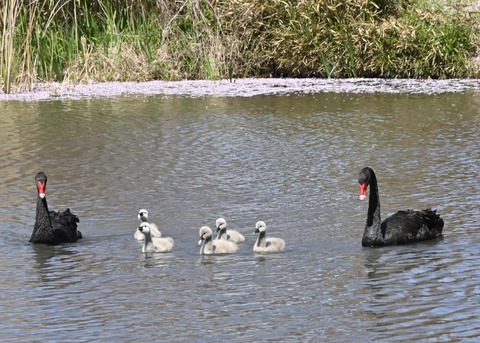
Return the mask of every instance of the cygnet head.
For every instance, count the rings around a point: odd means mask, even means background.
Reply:
[[[141,209],[140,211],[139,209],[138,215],[138,219],[143,222],[147,222],[148,220],[148,211],[145,209]]]
[[[265,232],[266,230],[266,226],[265,222],[261,221],[259,221],[256,223],[256,227],[254,232],[256,233]]]
[[[144,234],[146,234],[150,233],[150,224],[149,226],[148,222],[142,222],[138,228],[138,230]]]
[[[202,226],[199,230],[199,235],[200,239],[199,241],[199,245],[202,244],[203,241],[207,240],[207,239],[212,237],[212,230],[207,226]]]
[[[227,224],[224,218],[218,218],[216,221],[216,225],[217,231],[219,231],[225,229],[226,229]]]

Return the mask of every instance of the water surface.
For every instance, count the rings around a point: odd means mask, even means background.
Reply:
[[[0,295],[1,336],[3,342],[90,342],[94,341],[237,342],[267,341],[304,342],[417,342],[473,342],[480,333],[480,241],[479,126],[480,93],[467,91],[437,94],[331,93],[260,95],[247,97],[158,95],[29,102],[8,101],[0,103],[0,168],[2,184],[0,191]],[[367,164],[376,170],[379,183],[383,218],[400,209],[435,207],[445,220],[444,238],[426,243],[376,249],[362,248],[360,244],[366,217],[367,203],[358,201],[357,173]],[[79,216],[84,239],[76,243],[52,247],[28,244],[35,217],[36,190],[33,180],[38,169],[48,173],[47,196],[51,210],[69,208]],[[198,230],[203,224],[212,227],[222,215],[231,227],[245,233],[247,240],[236,255],[205,257],[199,255]],[[144,255],[132,235],[138,224],[136,214],[143,207],[165,235],[176,239],[173,253]],[[256,237],[253,231],[256,220],[265,220],[269,235],[283,237],[288,249],[282,254],[260,255],[251,252]]]

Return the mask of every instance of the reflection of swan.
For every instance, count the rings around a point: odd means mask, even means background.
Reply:
[[[43,287],[48,284],[57,292],[70,287],[71,283],[66,280],[77,277],[82,270],[82,266],[87,266],[92,267],[90,263],[84,260],[85,255],[79,254],[77,249],[73,249],[68,245],[57,245],[33,244],[29,245],[32,249],[28,256],[36,262],[32,264],[32,271],[36,271],[33,275],[39,283],[39,287]],[[73,269],[77,273],[72,273]]]
[[[147,222],[142,222],[137,230],[144,235],[144,243],[142,248],[142,252],[167,252],[172,250],[174,245],[174,240],[170,237],[163,238],[157,237],[152,237],[151,232],[151,225]]]
[[[36,245],[32,245],[33,249],[33,254],[35,258],[35,262],[34,268],[40,270],[48,269],[51,265],[51,261],[54,256],[55,256],[57,247],[50,246],[44,245],[38,245],[34,244]],[[67,252],[61,251],[62,254]]]
[[[272,237],[266,238],[266,224],[262,221],[257,221],[256,226],[255,233],[259,233],[258,238],[253,248],[253,252],[282,252],[285,248],[285,242],[282,238]]]
[[[157,226],[154,223],[150,223],[150,232],[152,237],[161,237],[161,233]],[[137,216],[141,222],[148,222],[148,211],[145,209],[140,209]],[[144,235],[138,230],[136,230],[134,234],[134,238],[139,241],[144,240]]]
[[[365,200],[367,188],[370,184],[369,206],[366,225],[362,241],[362,246],[379,246],[403,244],[416,241],[421,241],[435,238],[440,236],[445,222],[436,214],[436,210],[427,209],[420,211],[409,210],[399,211],[388,218],[381,222],[380,211],[380,205],[378,187],[376,176],[373,170],[369,167],[365,167],[360,171],[358,179],[360,186],[360,200]]]
[[[217,232],[218,232],[217,239],[222,239],[231,241],[238,244],[239,243],[243,243],[245,242],[245,238],[242,234],[235,230],[227,230],[227,224],[224,218],[219,218],[216,220],[216,224]]]
[[[40,243],[54,245],[66,242],[75,242],[82,237],[81,232],[77,230],[77,224],[79,220],[77,216],[71,213],[69,208],[62,212],[49,211],[46,198],[46,190],[47,178],[46,174],[42,172],[38,172],[35,178],[38,193],[36,209],[36,219],[33,231],[29,242],[34,243]]]
[[[396,249],[362,249],[352,252],[351,260],[358,262],[363,261],[364,269],[359,262],[354,269],[365,276],[357,278],[359,288],[357,292],[369,301],[358,302],[358,315],[368,322],[373,322],[378,319],[382,322],[382,331],[390,337],[394,331],[404,334],[408,328],[414,330],[419,327],[414,323],[421,319],[424,311],[418,311],[419,305],[419,296],[422,301],[422,306],[428,305],[437,306],[435,288],[427,285],[435,285],[439,280],[452,278],[451,268],[446,268],[445,260],[456,260],[456,249],[450,245],[439,245],[434,241],[427,241],[421,245],[414,244],[402,246]],[[370,341],[376,341],[381,339],[370,338]],[[440,322],[443,315],[439,314]],[[463,278],[460,272],[458,278]],[[450,285],[457,284],[453,281]],[[407,321],[410,325],[404,325]]]
[[[211,229],[207,226],[202,226],[199,231],[200,240],[198,245],[202,245],[200,251],[201,254],[218,254],[233,253],[237,252],[238,246],[233,242],[221,239],[222,240],[213,240],[213,234]]]

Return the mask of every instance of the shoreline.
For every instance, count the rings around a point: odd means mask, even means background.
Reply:
[[[44,83],[36,84],[34,91],[16,92],[8,94],[0,93],[0,101],[22,101],[26,102],[35,101],[81,100],[126,96],[150,96],[161,95],[170,96],[174,95],[192,97],[204,97],[208,96],[221,97],[251,97],[261,95],[311,94],[320,93],[346,93],[359,94],[363,93],[420,94],[433,94],[467,92],[480,92],[480,79],[457,79],[435,80],[400,79],[368,79],[364,78],[348,79],[287,79],[273,78],[265,79],[248,78],[242,79],[210,81],[205,80],[163,81],[129,82],[111,82],[80,84]]]

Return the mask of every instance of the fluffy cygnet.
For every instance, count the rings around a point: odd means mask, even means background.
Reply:
[[[266,224],[262,221],[258,221],[254,232],[259,234],[258,238],[253,248],[253,252],[261,252],[265,253],[272,252],[282,252],[285,248],[285,242],[282,238],[272,237],[266,238]]]
[[[170,237],[161,238],[159,237],[151,237],[151,225],[147,222],[142,222],[137,230],[144,236],[144,241],[142,249],[142,252],[168,252],[172,250],[174,245],[174,240]]]
[[[137,216],[138,218],[141,222],[148,222],[148,211],[145,209],[141,209],[141,211],[140,209]]]
[[[227,230],[227,224],[224,218],[218,218],[216,221],[216,226],[218,235],[217,236],[217,240],[220,239],[231,241],[237,244],[245,242],[245,238],[242,234],[235,230],[230,230],[232,229]]]
[[[199,231],[200,240],[198,245],[201,245],[200,254],[221,254],[234,253],[238,251],[238,246],[233,242],[221,239],[222,240],[213,240],[212,236],[213,236],[212,230],[207,226],[202,226]]]
[[[144,222],[148,222],[148,211],[145,209],[140,209],[138,213],[138,218],[142,223]],[[157,226],[153,223],[150,223],[150,229],[152,238],[153,237],[161,237],[161,233]],[[136,230],[134,234],[134,238],[139,241],[145,240],[144,239],[144,235],[138,230]]]

